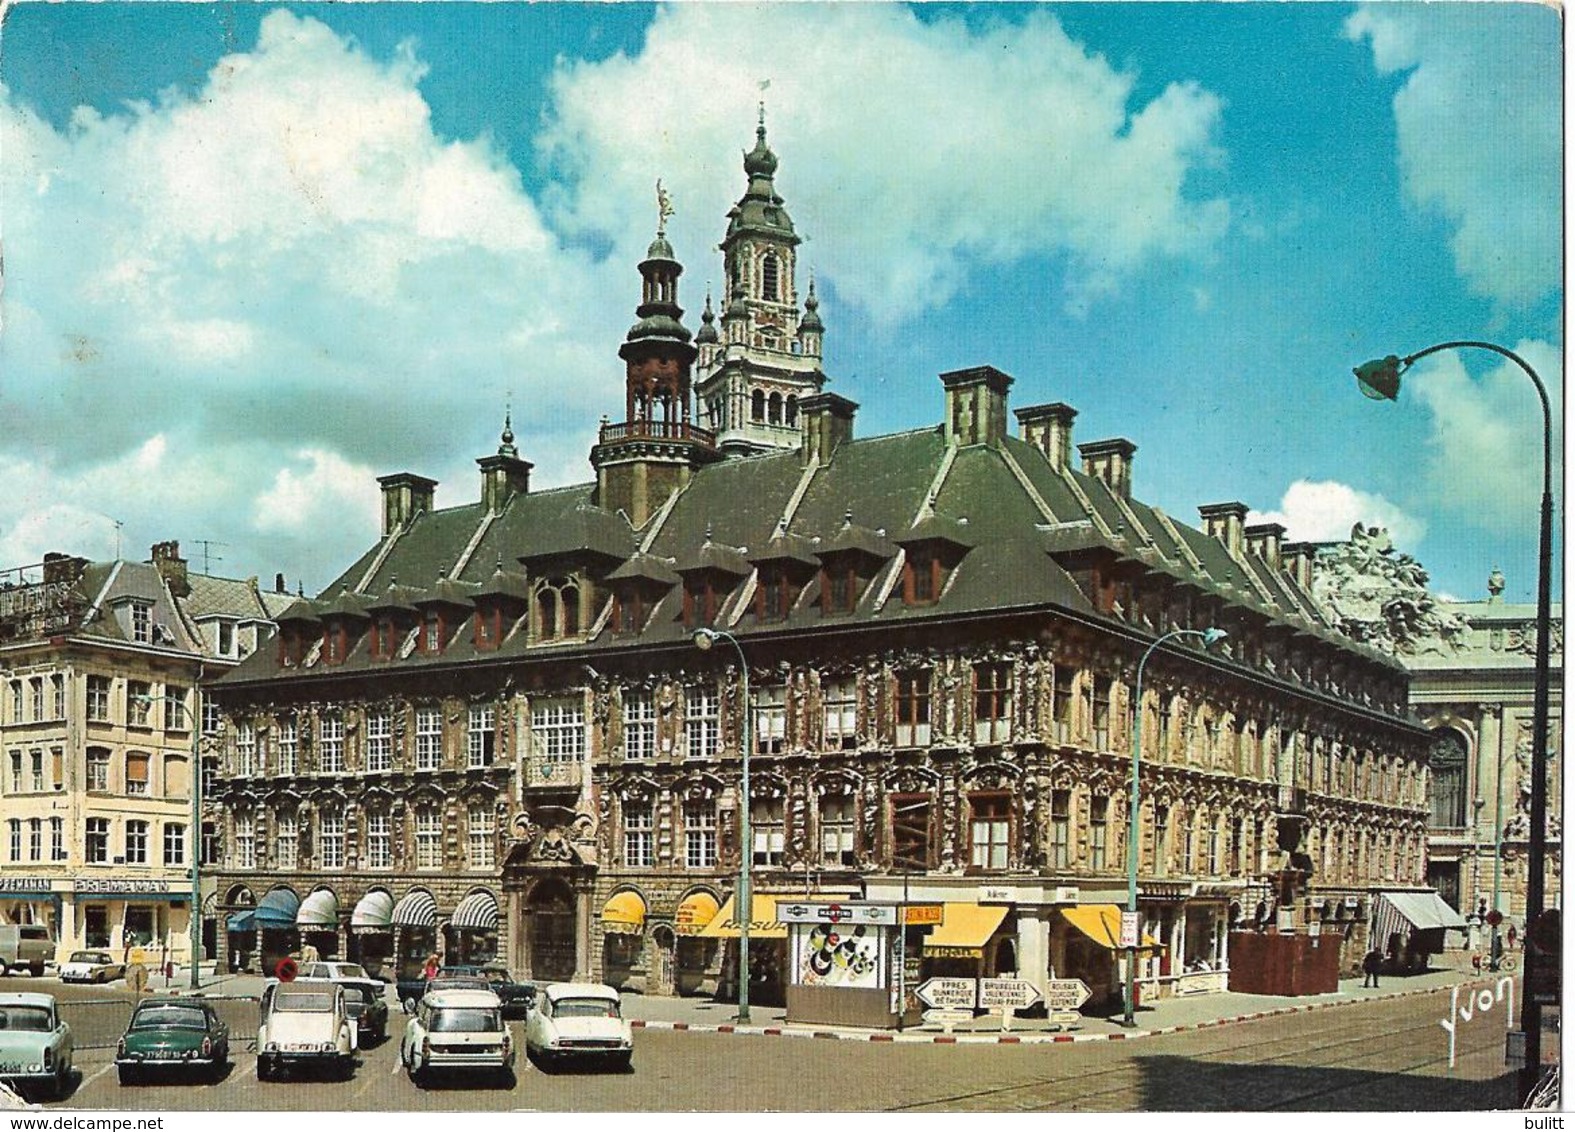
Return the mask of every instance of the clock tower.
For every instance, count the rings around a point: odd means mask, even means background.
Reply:
[[[799,402],[821,391],[827,379],[821,369],[823,329],[812,279],[801,309],[796,280],[796,252],[801,241],[773,183],[778,161],[768,144],[762,104],[755,145],[742,159],[748,182],[745,194],[728,213],[728,228],[720,247],[724,257],[720,326],[709,294],[696,342],[695,390],[700,424],[715,432],[717,447],[728,456],[799,448]]]

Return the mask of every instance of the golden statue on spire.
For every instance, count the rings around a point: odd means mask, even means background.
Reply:
[[[660,177],[656,182],[656,192],[659,212],[658,235],[665,235],[665,225],[667,221],[674,213],[670,196],[663,186]]]

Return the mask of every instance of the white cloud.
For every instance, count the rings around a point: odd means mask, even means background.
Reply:
[[[1388,530],[1395,545],[1404,548],[1417,546],[1426,531],[1426,524],[1381,496],[1366,493],[1339,482],[1298,480],[1287,488],[1278,510],[1249,513],[1250,523],[1279,523],[1286,527],[1288,540],[1319,542],[1349,539],[1353,525],[1377,526]]]
[[[1560,109],[1560,37],[1556,34],[1516,34],[1505,9],[1517,9],[1523,21],[1559,21],[1562,13],[1553,6],[1478,4],[1381,4],[1361,7],[1346,23],[1348,38],[1370,42],[1376,67],[1383,73],[1410,70],[1393,102],[1404,193],[1414,205],[1441,213],[1455,231],[1450,244],[1460,273],[1474,291],[1504,304],[1524,304],[1542,299],[1560,287],[1562,214],[1561,180],[1563,131]]]
[[[1534,532],[1538,524],[1542,481],[1543,417],[1536,391],[1527,376],[1509,359],[1493,359],[1490,368],[1474,377],[1465,367],[1488,355],[1474,351],[1453,351],[1426,358],[1404,378],[1406,394],[1416,396],[1432,414],[1427,475],[1439,507],[1475,527],[1499,535]],[[1523,340],[1512,347],[1537,373],[1550,395],[1555,482],[1562,477],[1562,353],[1550,343]]]
[[[1174,84],[1146,104],[1134,101],[1135,79],[1070,40],[1052,15],[1034,11],[1017,27],[972,31],[945,17],[926,22],[899,5],[682,4],[659,10],[639,56],[563,65],[555,79],[555,114],[541,135],[542,146],[574,184],[558,212],[566,227],[610,234],[620,247],[643,247],[656,223],[651,185],[659,175],[673,192],[679,213],[671,228],[679,253],[713,245],[720,221],[744,187],[738,152],[751,144],[759,81],[768,78],[769,138],[782,163],[776,181],[799,230],[810,238],[799,254],[848,301],[881,320],[900,320],[943,305],[971,269],[1040,253],[1067,257],[1067,303],[1084,307],[1154,260],[1210,249],[1230,224],[1228,202],[1188,194],[1191,173],[1218,160],[1214,139],[1222,106],[1216,96],[1192,84]],[[689,268],[714,271],[720,261],[698,264],[690,253]]]
[[[302,535],[340,523],[346,514],[373,515],[377,513],[379,494],[375,470],[366,466],[353,464],[334,452],[308,448],[295,452],[293,464],[278,468],[271,487],[256,497],[253,513],[254,526],[262,532]]]

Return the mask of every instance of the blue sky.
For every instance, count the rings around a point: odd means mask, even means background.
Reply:
[[[585,481],[596,421],[623,408],[619,345],[639,294],[636,264],[655,227],[654,180],[670,186],[689,325],[695,326],[763,96],[783,194],[818,282],[832,389],[859,402],[859,435],[928,426],[942,415],[938,372],[988,362],[1015,376],[1014,406],[1062,399],[1077,408],[1076,442],[1123,436],[1136,443],[1135,494],[1192,523],[1199,505],[1239,499],[1298,538],[1339,538],[1357,521],[1384,525],[1450,595],[1478,597],[1498,564],[1512,600],[1533,600],[1540,421],[1530,383],[1491,353],[1444,353],[1417,366],[1396,406],[1361,399],[1349,369],[1367,358],[1459,338],[1486,338],[1522,353],[1559,398],[1562,385],[1561,81],[1558,13],[1539,4],[1308,3],[991,5],[15,4],[0,31],[0,225],[6,243],[0,390],[0,566],[36,562],[47,549],[110,556],[119,519],[128,557],[175,537],[196,560],[209,539],[216,572],[323,584],[377,536],[376,475],[407,469],[439,479],[440,506],[473,500],[507,400],[538,486]]]

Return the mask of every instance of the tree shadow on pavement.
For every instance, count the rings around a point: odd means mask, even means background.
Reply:
[[[1342,1068],[1237,1064],[1175,1056],[1140,1057],[1142,1080],[1136,1109],[1147,1111],[1435,1111],[1440,1112],[1510,1110],[1517,1108],[1515,1072],[1509,1071],[1485,1080]]]

